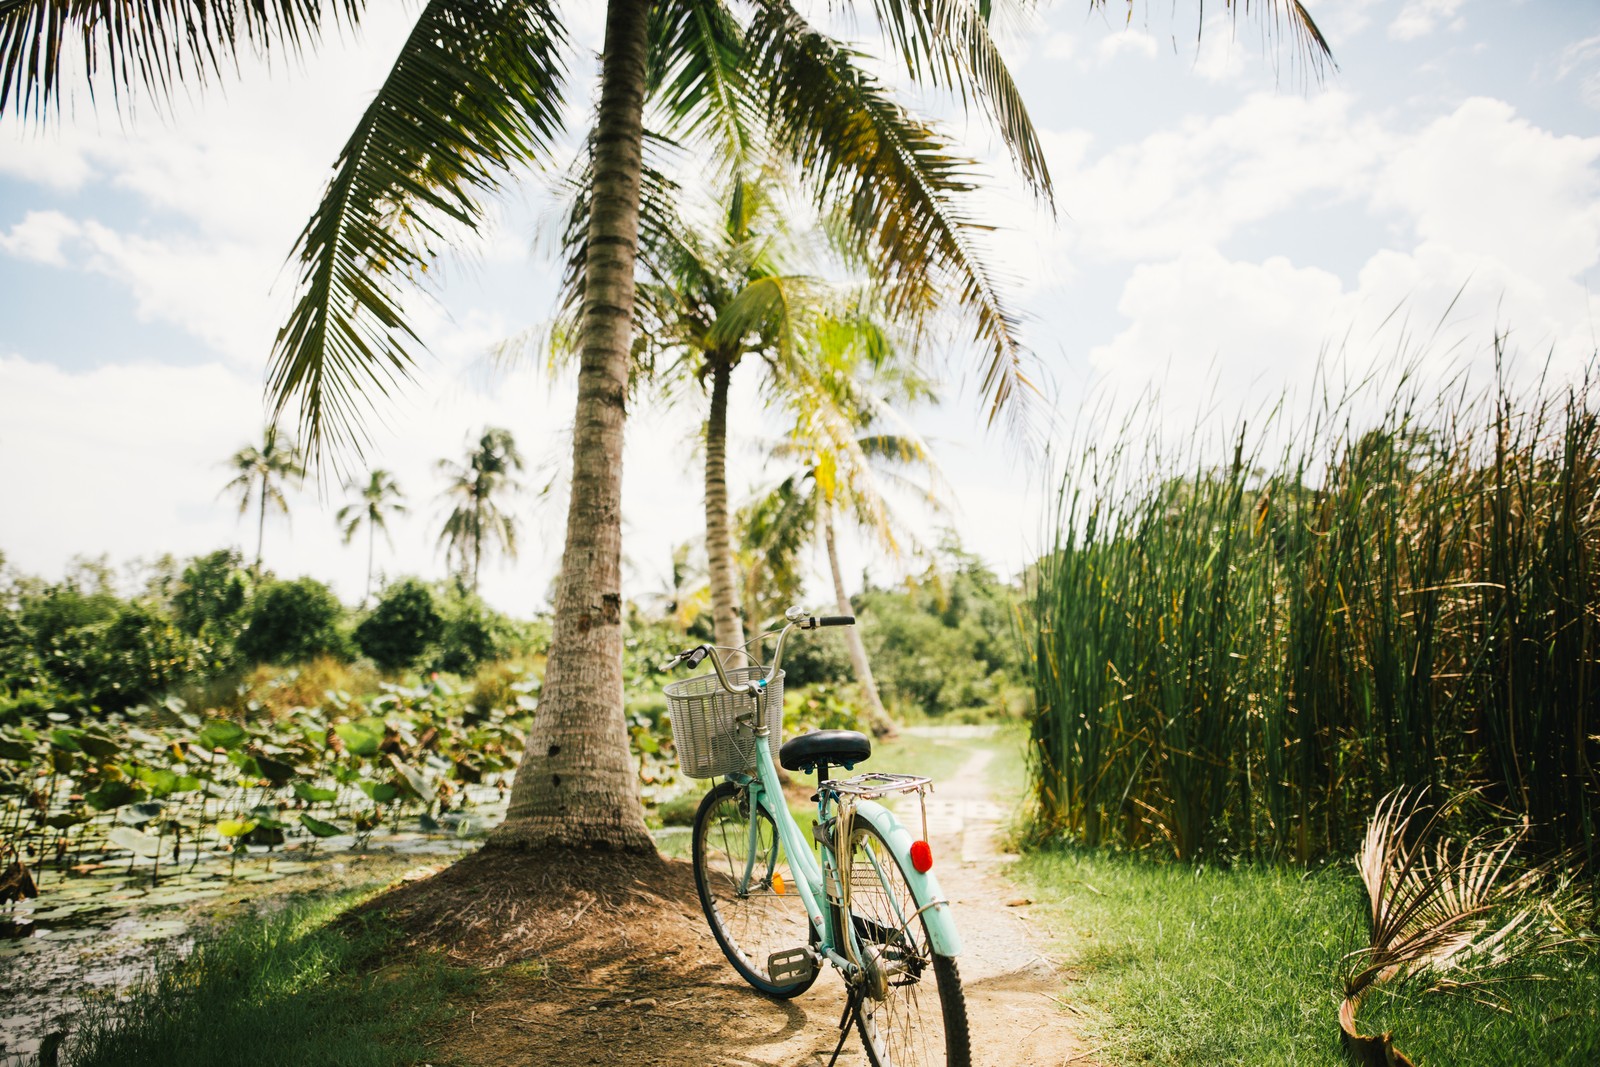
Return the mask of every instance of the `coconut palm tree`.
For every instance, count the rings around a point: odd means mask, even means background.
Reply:
[[[736,159],[763,141],[800,169],[817,204],[832,208],[865,257],[891,266],[906,307],[930,307],[948,292],[973,322],[983,356],[983,390],[992,415],[1020,411],[1022,353],[1009,309],[975,251],[976,228],[961,206],[972,172],[941,131],[904,109],[871,73],[861,53],[810,24],[788,0],[757,0],[735,9],[722,0],[608,0],[599,97],[589,149],[593,190],[578,300],[581,356],[567,533],[545,682],[499,844],[653,848],[639,811],[622,717],[620,496],[622,443],[634,314],[634,272],[646,182],[644,104],[649,96],[679,137],[715,146]],[[300,238],[298,296],[273,354],[267,387],[275,418],[296,418],[311,449],[362,444],[361,416],[411,369],[421,343],[404,314],[406,288],[424,279],[436,249],[475,229],[485,215],[482,200],[521,167],[545,165],[556,152],[564,114],[565,28],[550,0],[428,0],[389,74],[343,149],[320,205]],[[87,68],[109,76],[120,103],[140,87],[163,99],[180,83],[217,77],[246,50],[312,47],[328,23],[360,21],[363,0],[134,0],[113,6],[69,0],[11,0],[0,5],[0,104],[44,120],[61,93],[62,41],[82,42]],[[895,60],[916,85],[947,92],[987,113],[1025,180],[1044,197],[1051,189],[1042,151],[1017,90],[988,32],[989,0],[880,0],[871,6]],[[1298,0],[1261,4],[1268,30],[1286,24],[1319,58],[1327,49]]]
[[[302,479],[306,474],[302,454],[289,435],[270,426],[265,430],[261,446],[246,445],[230,457],[226,465],[237,473],[221,492],[238,492],[239,513],[242,517],[249,509],[252,496],[257,501],[258,523],[258,541],[253,569],[258,575],[261,569],[265,519],[269,506],[287,515],[288,507],[283,488]]]
[[[820,537],[828,560],[836,610],[842,615],[854,615],[844,584],[838,552],[835,515],[846,515],[885,553],[896,558],[915,537],[898,526],[888,496],[899,490],[937,512],[944,509],[939,493],[942,480],[928,444],[901,418],[886,396],[847,371],[852,361],[837,352],[822,361],[830,369],[813,388],[794,394],[795,421],[789,436],[769,449],[769,456],[791,470],[748,508],[745,525],[748,547],[761,555],[770,574],[796,582],[798,553]],[[843,630],[855,674],[862,687],[869,723],[879,736],[893,735],[895,725],[884,710],[858,628]],[[879,387],[891,386],[903,400],[928,397],[928,385],[917,376],[880,361],[872,375]],[[820,344],[841,337],[838,332],[824,331]],[[818,391],[831,395],[823,404],[816,401]]]
[[[392,549],[393,543],[386,522],[391,515],[406,513],[404,496],[390,472],[380,469],[371,470],[365,485],[356,479],[345,482],[345,490],[357,498],[339,510],[335,518],[341,527],[344,543],[349,544],[362,524],[366,525],[369,536],[367,576],[363,605],[371,597],[376,532],[382,530]]]
[[[463,465],[441,458],[437,466],[449,479],[443,497],[455,503],[445,521],[439,538],[462,584],[477,594],[482,560],[486,552],[497,548],[513,561],[517,554],[517,523],[515,517],[501,508],[500,499],[524,488],[512,475],[523,470],[525,463],[509,430],[487,427],[471,449]]]

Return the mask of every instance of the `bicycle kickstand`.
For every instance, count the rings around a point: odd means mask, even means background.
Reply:
[[[851,1025],[859,1014],[861,1006],[866,994],[864,987],[858,986],[849,991],[847,1003],[839,1024],[840,1032],[840,1039],[826,1066],[830,1067],[834,1066],[848,1036]]]

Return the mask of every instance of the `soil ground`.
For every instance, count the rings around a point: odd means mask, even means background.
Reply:
[[[701,915],[689,865],[652,857],[529,855],[491,851],[471,856],[428,879],[403,886],[373,902],[409,933],[415,946],[493,970],[493,977],[437,1043],[439,1061],[486,1067],[626,1064],[630,1067],[821,1067],[837,1044],[844,986],[830,968],[809,992],[791,1001],[775,1001],[750,990],[725,961]],[[1031,929],[1027,904],[1007,878],[995,838],[1004,814],[989,790],[985,768],[993,752],[978,748],[928,802],[929,832],[942,887],[952,901],[965,948],[960,963],[972,1032],[973,1063],[979,1067],[1093,1065],[1058,998],[1063,983],[1056,964],[1041,953],[1044,935]],[[854,1031],[837,1062],[848,1067],[866,1064]]]

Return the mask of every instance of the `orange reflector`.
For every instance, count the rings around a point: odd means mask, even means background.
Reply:
[[[910,856],[913,867],[920,873],[925,873],[930,870],[933,864],[933,860],[929,844],[923,840],[919,840],[912,843],[910,850]]]
[[[786,892],[785,882],[780,873],[774,872],[772,876],[771,883],[773,891],[776,895],[784,895]]]

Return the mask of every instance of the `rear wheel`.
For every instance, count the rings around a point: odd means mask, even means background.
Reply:
[[[875,826],[857,818],[850,833],[850,917],[864,956],[867,987],[857,1025],[873,1067],[970,1067],[970,1044],[964,996],[955,959],[935,954],[904,868]]]
[[[756,989],[781,999],[796,996],[812,986],[818,969],[812,965],[806,978],[774,982],[769,965],[771,955],[806,948],[811,927],[771,816],[751,803],[747,786],[725,781],[716,786],[702,801],[695,818],[692,841],[695,880],[702,907],[717,942],[734,968]]]

